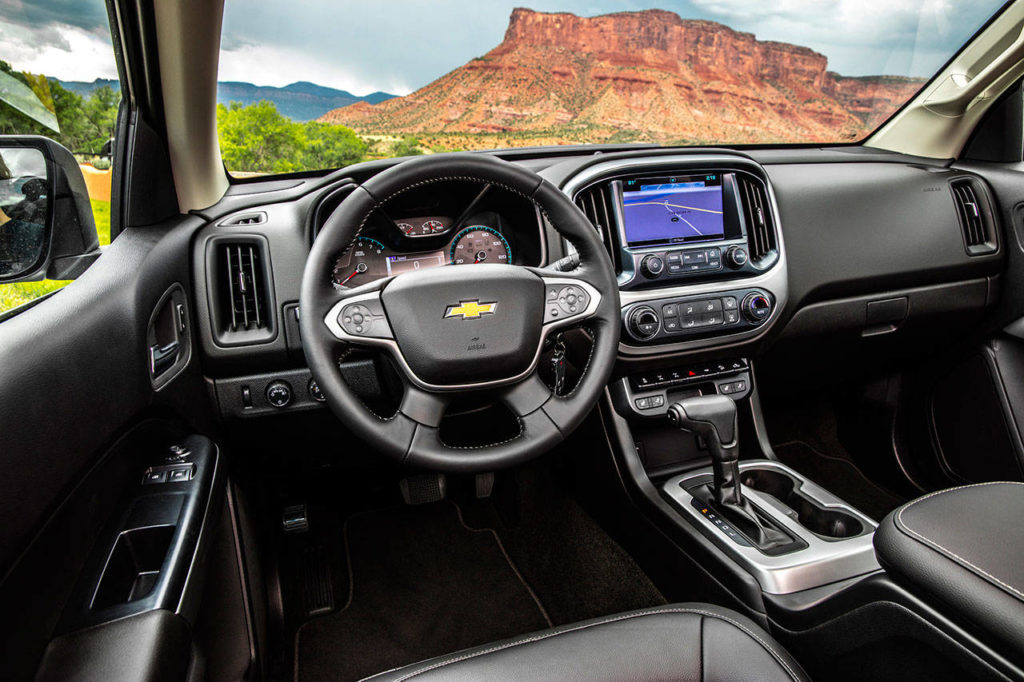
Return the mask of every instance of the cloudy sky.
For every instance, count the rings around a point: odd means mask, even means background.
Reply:
[[[315,0],[227,0],[219,79],[282,86],[301,79],[362,94],[380,90],[404,95],[500,44],[512,8],[521,5],[544,11],[569,11],[586,17],[610,12],[659,8],[674,11],[684,18],[708,19],[756,34],[758,38],[808,46],[828,56],[831,70],[850,76],[880,74],[929,76],[1002,5],[1002,0],[679,0]],[[20,69],[73,81],[116,77],[103,0],[0,0],[0,58]]]

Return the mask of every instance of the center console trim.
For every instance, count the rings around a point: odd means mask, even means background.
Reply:
[[[669,479],[662,487],[663,492],[674,501],[675,507],[754,577],[766,594],[787,594],[817,587],[880,570],[873,547],[873,536],[876,523],[832,494],[781,463],[770,460],[746,460],[739,463],[740,471],[752,469],[773,470],[792,476],[801,481],[801,493],[828,508],[839,509],[856,517],[869,531],[855,537],[839,540],[825,540],[804,528],[789,517],[784,506],[770,496],[744,486],[743,492],[760,510],[772,512],[772,518],[788,531],[808,543],[807,549],[779,556],[768,556],[753,547],[743,546],[728,540],[717,526],[692,506],[693,498],[682,485],[711,473],[710,467],[688,472]]]
[[[773,187],[761,165],[746,156],[724,153],[720,154],[707,154],[648,156],[611,160],[593,165],[568,179],[562,186],[562,191],[572,200],[588,186],[598,181],[631,172],[653,172],[670,169],[686,170],[698,167],[707,168],[719,165],[724,169],[733,168],[755,173],[764,183],[775,222],[778,258],[769,270],[760,275],[725,279],[709,282],[620,292],[622,307],[667,297],[679,297],[713,293],[739,287],[767,289],[775,298],[775,304],[770,316],[757,329],[714,337],[646,346],[640,346],[620,341],[619,350],[622,355],[644,356],[722,346],[755,340],[765,335],[779,318],[788,301],[788,282],[786,253],[779,209]],[[564,246],[569,251],[571,247],[567,242]]]

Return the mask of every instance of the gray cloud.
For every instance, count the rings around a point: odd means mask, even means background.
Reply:
[[[109,26],[105,4],[100,0],[0,0],[0,15],[8,22],[28,27],[37,28],[59,24],[70,25],[99,35],[109,35]]]

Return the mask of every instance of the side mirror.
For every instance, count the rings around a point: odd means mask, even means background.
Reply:
[[[48,138],[37,136],[0,136],[0,283],[35,281],[46,279],[73,279],[83,272],[100,253],[97,233],[85,181],[78,163],[66,148]]]

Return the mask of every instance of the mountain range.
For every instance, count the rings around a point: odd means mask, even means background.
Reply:
[[[828,70],[827,57],[803,46],[765,41],[715,22],[683,19],[670,11],[650,10],[584,17],[566,13],[545,13],[519,8],[513,11],[502,44],[411,94],[379,103],[359,102],[328,112],[321,120],[350,126],[363,133],[416,134],[432,143],[479,135],[510,144],[636,141],[675,143],[727,142],[734,143],[834,142],[861,139],[921,88],[924,80],[892,76],[844,77]]]
[[[273,101],[280,113],[296,121],[307,121],[319,118],[331,110],[360,102],[376,104],[395,96],[384,92],[375,92],[362,97],[354,95],[348,91],[331,88],[304,81],[299,81],[283,87],[259,86],[245,82],[226,81],[218,83],[217,99],[219,103],[239,102],[246,106],[261,100]],[[58,81],[63,87],[87,98],[98,87],[107,86],[119,91],[119,81],[111,79],[97,79],[91,82],[77,81]]]

